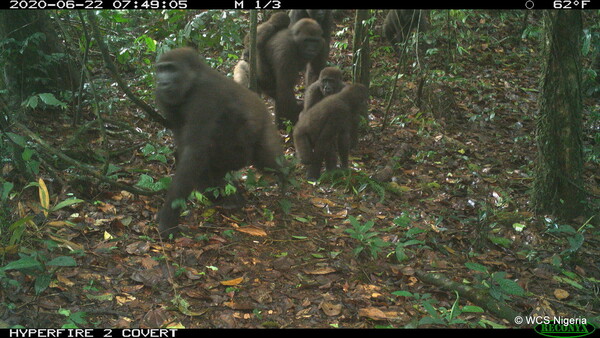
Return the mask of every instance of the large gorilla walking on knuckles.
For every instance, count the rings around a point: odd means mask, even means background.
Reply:
[[[174,134],[176,149],[177,166],[173,180],[166,196],[164,204],[158,214],[159,228],[162,235],[177,234],[178,217],[182,208],[176,200],[186,198],[194,189],[202,192],[209,187],[222,186],[227,172],[238,169],[251,164],[260,169],[270,168],[275,169],[279,168],[276,158],[283,154],[278,133],[270,115],[261,99],[254,93],[214,70],[204,63],[196,51],[190,48],[180,48],[164,53],[159,59],[156,65],[156,101]]]

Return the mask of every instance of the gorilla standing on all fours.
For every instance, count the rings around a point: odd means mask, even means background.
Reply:
[[[156,65],[156,100],[159,108],[166,118],[175,138],[177,165],[174,177],[165,199],[165,202],[158,214],[159,228],[162,235],[177,234],[178,217],[181,209],[176,200],[187,198],[194,189],[203,192],[206,188],[223,186],[225,174],[253,163],[258,169],[279,169],[276,158],[283,155],[278,132],[264,103],[256,94],[229,79],[204,63],[192,48],[180,48],[164,53],[159,59]]]
[[[303,18],[310,18],[315,20],[321,26],[322,32],[322,36],[325,42],[325,45],[323,49],[307,66],[305,76],[305,86],[306,88],[317,80],[320,72],[326,65],[330,49],[331,35],[333,28],[333,15],[331,10],[305,10],[291,10],[289,15],[291,20],[291,25]]]
[[[299,77],[299,72],[323,50],[325,43],[322,37],[322,30],[318,23],[311,19],[306,18],[298,21],[292,27],[278,31],[265,43],[264,48],[257,50],[257,74],[259,90],[275,100],[275,113],[277,121],[281,126],[282,120],[287,119],[295,123],[302,108],[297,102],[294,93],[294,88]]]
[[[359,116],[365,114],[368,107],[368,90],[363,84],[353,84],[345,87],[341,92],[328,96],[307,110],[301,113],[298,123],[295,125],[293,135],[296,154],[299,158],[301,163],[308,166],[308,179],[315,180],[319,178],[323,160],[327,171],[336,169],[338,153],[342,168],[348,168],[348,153],[357,139]]]

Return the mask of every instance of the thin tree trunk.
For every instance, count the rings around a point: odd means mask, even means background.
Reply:
[[[249,61],[250,65],[249,82],[249,87],[251,91],[258,92],[257,73],[257,49],[256,45],[257,29],[258,22],[257,15],[258,11],[253,9],[250,13],[250,30],[249,34],[250,40],[250,47],[249,45],[250,52],[250,56]]]
[[[369,10],[356,10],[353,44],[353,82],[362,84],[369,87],[370,83],[370,60],[369,56],[370,52],[369,39],[369,30],[365,22],[369,18],[370,12]]]

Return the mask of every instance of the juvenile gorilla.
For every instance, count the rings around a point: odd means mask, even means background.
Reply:
[[[333,11],[329,10],[302,9],[300,10],[291,10],[290,12],[291,24],[294,24],[303,18],[310,18],[315,20],[320,26],[322,30],[322,36],[324,40],[324,47],[320,53],[307,65],[305,76],[305,87],[307,87],[316,81],[320,72],[326,65],[329,54],[330,48],[331,35],[333,27]]]
[[[266,43],[274,34],[283,29],[287,28],[290,24],[290,17],[284,12],[278,12],[273,14],[272,14],[270,18],[266,21],[262,23],[257,26],[257,36],[256,40],[257,50],[263,49]],[[249,34],[247,34],[244,39],[244,45],[246,49],[244,50],[243,57],[245,60],[249,60]]]
[[[177,168],[163,205],[158,214],[159,228],[162,235],[177,234],[178,218],[181,208],[172,203],[178,199],[185,199],[194,189],[202,192],[208,187],[222,186],[224,177],[227,172],[252,164],[259,169],[269,168],[278,169],[276,158],[282,154],[279,136],[271,117],[262,101],[256,94],[241,86],[207,66],[192,48],[181,48],[167,52],[160,57],[156,65],[156,101],[174,134],[176,148]]]
[[[275,100],[275,115],[279,124],[285,119],[295,123],[302,108],[297,102],[294,93],[294,88],[299,77],[299,72],[322,51],[325,45],[321,28],[317,22],[308,18],[300,20],[290,28],[281,30],[274,34],[257,53],[258,59],[257,66],[258,86],[261,91]]]
[[[325,97],[339,92],[344,88],[343,75],[342,71],[336,67],[326,67],[320,72],[319,79],[308,87],[305,92],[304,105],[304,110],[307,110],[323,99]]]
[[[265,22],[257,26],[257,34],[256,45],[257,51],[263,49],[267,41],[277,32],[288,27],[290,23],[290,17],[284,12],[279,12],[274,14]],[[246,35],[244,39],[244,44],[245,48],[242,55],[242,59],[239,61],[234,69],[233,75],[234,81],[246,87],[249,87],[249,80],[250,66],[249,61],[250,55],[249,46],[250,48],[249,39],[249,35]],[[261,67],[266,67],[266,64]]]
[[[294,128],[293,137],[297,155],[302,163],[308,166],[308,178],[312,180],[318,179],[323,161],[325,161],[326,170],[334,170],[337,165],[337,154],[339,156],[342,168],[348,168],[348,154],[353,142],[357,135],[359,116],[364,114],[367,110],[368,90],[363,84],[353,84],[345,87],[341,92],[326,97],[309,109],[301,113],[298,122]]]

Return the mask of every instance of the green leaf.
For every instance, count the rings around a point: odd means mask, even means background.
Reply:
[[[39,94],[40,99],[47,105],[51,106],[55,106],[63,108],[66,108],[66,103],[63,102],[57,99],[56,98],[53,93],[41,93],[43,94]]]
[[[404,250],[404,248],[397,246],[395,253],[396,257],[399,262],[403,262],[407,260],[408,258]]]
[[[418,234],[420,234],[428,231],[415,227],[410,229],[407,232],[406,237],[413,237]]]
[[[18,220],[9,227],[9,232],[11,232],[11,236],[9,240],[9,245],[13,245],[19,242],[26,227],[25,228],[25,223],[26,223],[30,221],[35,217],[32,215],[24,217]]]
[[[14,185],[13,183],[9,182],[4,182],[2,186],[2,190],[1,191],[2,193],[0,197],[0,201],[6,201],[8,200],[8,196],[11,190],[13,189]]]
[[[512,280],[504,279],[502,279],[497,281],[503,291],[508,294],[512,295],[523,296],[525,293],[524,289],[521,288],[519,284]]]
[[[484,266],[480,264],[471,262],[467,262],[467,263],[463,264],[468,268],[475,271],[487,273],[487,268]]]
[[[52,266],[77,266],[76,262],[72,257],[68,256],[59,256],[48,262],[47,265]]]
[[[25,100],[22,104],[22,106],[27,107],[34,109],[37,108],[39,100],[38,96],[31,96]]]
[[[79,203],[84,202],[85,201],[80,199],[74,198],[70,198],[68,199],[63,201],[59,203],[55,206],[50,209],[52,211],[56,211],[68,206]]]
[[[423,244],[424,244],[424,241],[418,240],[409,240],[405,242],[400,242],[399,241],[398,246],[407,247],[412,245]]]
[[[398,296],[409,297],[413,298],[413,294],[411,292],[405,291],[399,290],[401,291],[396,291],[392,292],[392,295]]]
[[[4,270],[12,270],[10,269],[19,270],[35,268],[40,270],[44,269],[43,268],[40,262],[39,262],[35,259],[29,256],[25,256],[16,261],[12,261],[2,268]]]
[[[72,313],[69,317],[70,320],[79,325],[85,325],[87,324],[87,320],[85,319],[86,313],[81,311],[77,311],[77,312]]]
[[[398,226],[405,228],[410,224],[411,220],[409,217],[405,216],[399,216],[401,217],[396,217],[392,222]]]
[[[41,275],[37,275],[34,285],[34,289],[37,296],[38,295],[42,292],[47,289],[49,285],[51,280],[51,276],[48,274],[39,274]]]
[[[482,307],[476,306],[467,305],[463,307],[462,310],[463,314],[464,312],[479,313],[483,313],[484,311]]]
[[[141,150],[142,154],[145,156],[147,156],[153,154],[156,150],[155,146],[149,143],[147,143]]]
[[[512,242],[510,239],[502,237],[492,236],[488,236],[488,239],[493,243],[497,245],[501,246],[505,248],[509,248],[511,246]]]

